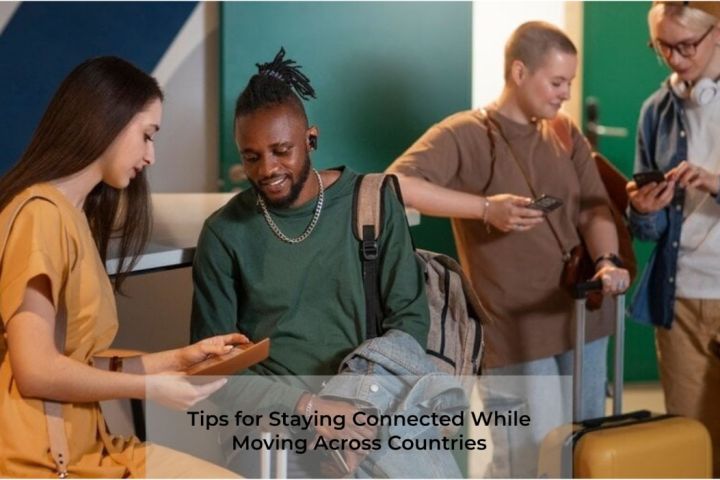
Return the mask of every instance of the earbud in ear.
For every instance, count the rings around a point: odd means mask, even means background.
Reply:
[[[313,150],[317,150],[317,143],[318,139],[316,135],[309,135],[308,139],[308,143],[311,149]]]

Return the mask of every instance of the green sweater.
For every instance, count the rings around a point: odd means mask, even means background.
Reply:
[[[326,190],[324,206],[315,229],[306,240],[298,244],[288,244],[275,236],[257,208],[255,190],[249,189],[237,195],[206,221],[199,239],[193,267],[194,292],[191,331],[193,341],[219,334],[240,331],[255,342],[269,336],[271,340],[270,357],[246,374],[294,376],[331,375],[336,374],[342,359],[365,340],[365,300],[358,242],[352,232],[352,199],[357,174],[343,167],[339,179]],[[385,312],[384,331],[394,328],[406,331],[425,346],[429,327],[429,315],[421,269],[413,254],[410,235],[402,207],[394,193],[384,197],[383,231],[379,244],[380,291]],[[243,388],[224,388],[224,397],[232,396],[235,405],[255,405],[292,410],[307,385],[300,381],[291,386],[265,378],[242,379]],[[275,223],[289,237],[299,236],[310,222],[316,203],[314,199],[297,208],[270,210]]]

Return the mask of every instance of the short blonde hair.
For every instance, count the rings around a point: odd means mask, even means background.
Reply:
[[[704,31],[717,24],[719,19],[705,9],[695,8],[693,6],[685,5],[685,2],[654,2],[648,13],[648,24],[652,36],[652,22],[657,16],[664,17],[671,17],[680,25],[691,30]],[[703,2],[706,3],[719,3],[717,2]],[[699,2],[692,2],[696,4]]]
[[[509,81],[512,64],[515,60],[520,60],[532,71],[541,65],[546,55],[554,49],[564,53],[576,55],[577,50],[573,43],[565,33],[556,26],[546,22],[538,21],[532,21],[521,24],[511,35],[505,46],[505,56],[504,75],[505,81]]]

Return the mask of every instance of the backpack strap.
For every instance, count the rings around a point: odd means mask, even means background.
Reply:
[[[383,316],[383,309],[380,299],[378,257],[379,252],[378,241],[381,235],[384,216],[382,199],[386,188],[389,184],[394,190],[399,200],[403,204],[398,181],[396,175],[376,173],[372,174],[360,175],[356,181],[353,198],[353,214],[352,223],[353,233],[360,244],[360,257],[362,264],[362,271],[365,297],[366,315],[366,335],[367,339],[375,338],[380,334]]]
[[[603,155],[598,152],[594,151],[592,155],[601,178],[606,188],[609,197],[614,207],[622,216],[626,218],[626,213],[629,201],[628,195],[625,187],[629,180],[624,175],[624,174]]]
[[[637,273],[637,264],[632,243],[632,236],[626,224],[627,220],[626,212],[629,200],[625,187],[628,181],[624,174],[605,157],[597,151],[593,151],[592,156],[599,175],[608,195],[610,201],[608,205],[616,228],[618,239],[618,253],[625,264],[625,267],[629,272],[632,283]],[[570,125],[570,120],[560,113],[549,124],[566,152],[572,152],[572,145]]]
[[[573,148],[572,133],[570,125],[570,119],[562,113],[558,113],[554,118],[549,121],[549,125],[551,129],[555,134],[563,149],[569,154],[571,154]]]

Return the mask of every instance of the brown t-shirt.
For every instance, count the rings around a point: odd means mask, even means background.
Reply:
[[[563,206],[548,215],[566,251],[580,242],[577,226],[581,209],[608,202],[607,194],[592,157],[589,144],[569,118],[564,117],[571,135],[572,149],[567,150],[546,121],[525,125],[517,123],[492,110],[487,111],[490,124],[481,110],[457,113],[434,125],[389,167],[388,171],[423,178],[435,184],[458,191],[487,196],[506,193],[529,197],[533,196],[518,163],[522,165],[536,194],[547,194],[564,200]],[[491,368],[548,357],[570,350],[573,344],[573,300],[559,285],[564,262],[561,248],[547,223],[528,231],[504,233],[492,228],[488,230],[482,221],[452,218],[452,225],[460,260],[480,298],[494,317],[487,327],[487,347],[486,366]],[[588,342],[612,333],[612,303],[605,300],[603,315],[588,315],[587,332]],[[495,154],[491,156],[491,144],[488,134],[488,124],[491,131]]]

